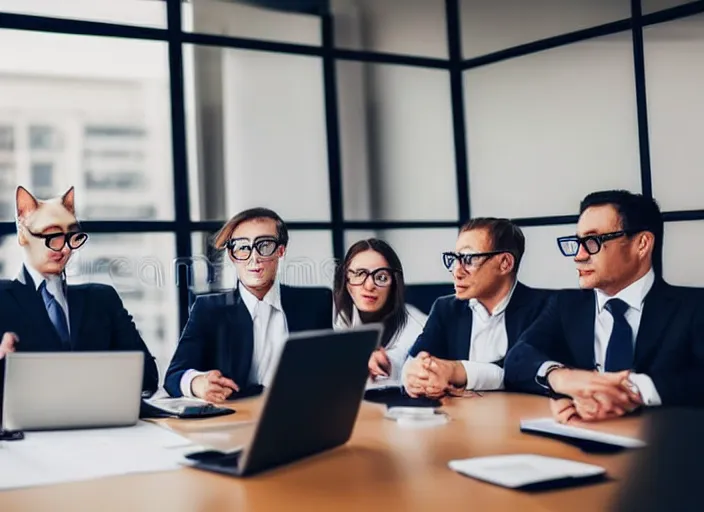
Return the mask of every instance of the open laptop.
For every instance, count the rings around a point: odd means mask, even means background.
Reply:
[[[137,423],[139,415],[143,377],[144,355],[141,351],[127,352],[45,352],[11,353],[6,356],[2,412],[2,430],[47,430],[129,426]]]
[[[259,419],[252,427],[251,436],[242,449],[234,452],[203,451],[188,455],[189,466],[235,476],[247,476],[310,456],[342,445],[349,440],[358,414],[368,375],[368,359],[381,340],[381,325],[371,325],[343,331],[324,330],[303,332],[290,335],[279,360],[272,383],[264,392],[264,402]],[[232,428],[244,428],[235,424]]]

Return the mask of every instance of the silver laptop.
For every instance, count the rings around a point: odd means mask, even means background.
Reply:
[[[144,354],[140,351],[128,352],[63,352],[11,353],[6,356],[2,412],[2,428],[6,430],[45,430],[129,426],[138,423],[143,378]]]
[[[345,444],[351,435],[363,397],[368,375],[368,359],[380,343],[382,327],[377,324],[341,331],[328,330],[303,332],[290,335],[279,360],[273,381],[264,394],[264,403],[258,420],[247,434],[247,443],[240,449],[228,453],[211,450],[188,454],[187,458],[191,467],[234,476],[248,476],[305,458]],[[234,424],[233,428],[243,428]]]

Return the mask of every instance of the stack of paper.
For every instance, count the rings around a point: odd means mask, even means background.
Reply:
[[[450,461],[448,465],[454,471],[474,478],[498,485],[514,489],[525,489],[559,482],[564,485],[565,480],[575,484],[605,476],[604,468],[597,466],[564,459],[528,454],[508,455],[481,457]]]
[[[561,424],[550,418],[539,418],[541,419],[521,420],[520,427],[522,431],[547,434],[569,438],[589,441],[626,448],[638,448],[646,446],[646,443],[638,439],[634,438],[600,432],[584,428]]]
[[[140,422],[133,427],[100,429],[41,432],[27,432],[23,441],[4,442],[0,447],[0,490],[84,480],[134,473],[164,471],[180,469],[184,453],[199,448],[188,440],[169,430],[150,423]]]

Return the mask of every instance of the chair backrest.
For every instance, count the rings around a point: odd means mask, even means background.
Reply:
[[[454,293],[454,288],[452,284],[447,283],[445,284],[424,284],[406,285],[406,292],[405,297],[406,303],[414,306],[427,315],[436,299],[442,296]]]

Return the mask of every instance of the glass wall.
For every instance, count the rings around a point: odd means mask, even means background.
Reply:
[[[71,279],[104,281],[115,285],[161,364],[168,360],[188,313],[192,293],[232,285],[232,270],[209,245],[210,237],[227,218],[243,208],[259,205],[274,208],[290,223],[291,244],[282,269],[282,281],[299,286],[330,286],[336,259],[359,237],[385,237],[400,252],[410,285],[448,282],[439,254],[453,245],[457,228],[471,215],[507,216],[526,226],[527,252],[520,276],[529,285],[548,287],[575,287],[573,268],[557,252],[553,237],[573,232],[580,197],[595,189],[622,188],[655,196],[667,217],[664,276],[680,284],[704,284],[693,255],[704,249],[703,163],[697,137],[704,110],[700,88],[704,55],[704,1],[642,0],[633,14],[631,0],[499,0],[332,0],[329,12],[302,13],[256,7],[256,2],[155,0],[108,1],[0,0],[0,47],[19,50],[0,52],[0,272],[13,278],[22,259],[14,237],[14,188],[21,183],[41,197],[52,197],[75,185],[78,213],[93,236],[74,266]]]

